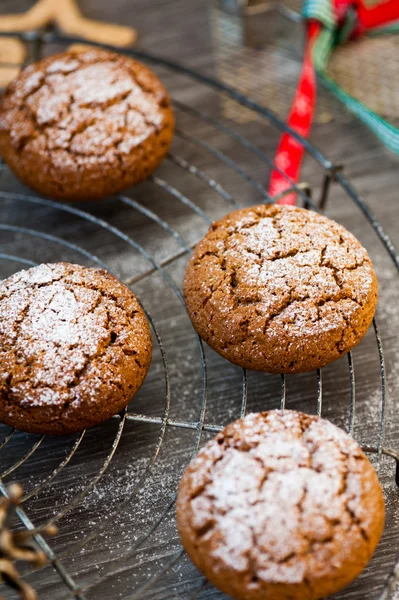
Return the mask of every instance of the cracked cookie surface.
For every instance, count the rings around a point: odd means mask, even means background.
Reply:
[[[25,431],[42,434],[65,434],[83,430],[106,420],[123,409],[143,383],[150,364],[152,347],[150,329],[144,313],[133,293],[117,279],[104,270],[92,269],[66,263],[41,265],[15,274],[0,284],[0,421]]]
[[[380,539],[384,523],[384,502],[381,487],[373,467],[357,444],[349,435],[326,420],[294,411],[271,411],[264,413],[252,414],[229,425],[201,450],[188,467],[181,481],[177,503],[178,528],[183,545],[196,566],[221,590],[239,600],[315,600],[326,597],[343,588],[364,569]]]
[[[173,135],[174,119],[167,92],[157,76],[144,65],[123,55],[96,49],[80,52],[67,52],[46,58],[25,68],[9,86],[0,101],[0,151],[5,161],[22,181],[42,194],[65,200],[92,200],[114,193],[142,181],[154,171],[167,153]]]
[[[214,349],[233,363],[245,368],[275,373],[296,373],[320,368],[351,350],[364,336],[372,321],[377,303],[378,291],[377,281],[371,261],[366,251],[355,237],[339,224],[317,213],[300,208],[270,204],[251,207],[233,212],[213,224],[207,234],[196,247],[187,267],[184,284],[184,292],[189,315],[200,336]]]

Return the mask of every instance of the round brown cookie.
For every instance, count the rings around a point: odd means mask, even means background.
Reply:
[[[372,320],[376,307],[378,292],[377,281],[369,256],[358,240],[343,227],[322,215],[300,208],[270,204],[238,210],[215,222],[196,248],[186,270],[184,289],[188,311],[194,325],[201,337],[214,349],[230,361],[245,368],[275,373],[296,373],[320,368],[349,351],[363,338]]]
[[[355,441],[347,434],[326,420],[294,411],[270,411],[245,417],[228,426],[203,448],[187,468],[180,485],[177,503],[177,518],[180,537],[187,552],[197,567],[220,589],[238,600],[315,600],[326,597],[343,588],[361,572],[370,559],[382,533],[384,522],[384,502],[381,487],[374,469]]]
[[[142,385],[150,365],[152,345],[150,329],[143,311],[133,293],[118,280],[104,270],[91,269],[66,263],[44,264],[18,273],[0,283],[0,421],[25,431],[42,434],[66,434],[82,430],[106,420],[123,409]]]
[[[126,56],[98,49],[92,49],[82,52],[67,52],[49,57],[27,67],[9,86],[0,102],[0,151],[5,161],[23,182],[43,194],[65,200],[93,200],[115,193],[144,179],[154,171],[167,153],[173,134],[174,118],[167,92],[157,76],[144,65]]]

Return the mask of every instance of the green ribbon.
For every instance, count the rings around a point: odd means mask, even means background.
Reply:
[[[332,79],[326,73],[328,61],[334,49],[348,39],[356,26],[356,16],[353,10],[349,10],[345,22],[338,27],[331,0],[305,0],[302,13],[306,20],[315,20],[321,22],[323,26],[319,35],[313,47],[313,61],[318,76],[324,85],[345,105],[347,109],[369,127],[388,149],[399,155],[399,129],[395,127],[344,90]],[[373,30],[367,34],[373,36],[399,33],[399,23],[395,23]]]

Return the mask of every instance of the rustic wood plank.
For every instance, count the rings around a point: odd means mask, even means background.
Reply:
[[[87,591],[86,598],[125,599],[160,572],[179,549],[173,507],[153,534],[132,554],[128,549],[140,540],[166,508],[195,446],[196,430],[168,427],[155,464],[142,489],[135,490],[157,450],[160,425],[127,421],[118,449],[107,472],[86,500],[59,522],[60,533],[51,543],[69,572]],[[178,0],[81,0],[82,9],[88,17],[130,24],[138,29],[140,47],[213,74],[215,68],[207,1]],[[398,160],[387,153],[367,130],[351,118],[339,119],[341,107],[333,102],[336,121],[313,128],[312,141],[330,160],[344,164],[347,177],[370,206],[398,246]],[[171,384],[171,419],[194,422],[201,416],[202,380],[198,343],[182,306],[170,285],[155,271],[132,286],[151,315],[165,347]],[[94,254],[122,279],[134,278],[152,268],[150,262],[126,242],[98,224],[60,209],[0,196],[0,223],[49,233]],[[375,261],[381,289],[378,317],[386,358],[388,395],[385,445],[396,448],[399,430],[396,407],[399,385],[397,330],[399,319],[397,304],[399,278],[377,236],[345,193],[335,184],[326,213],[351,229],[366,245]],[[35,524],[43,523],[77,497],[96,475],[111,449],[118,425],[118,418],[88,433],[68,466],[38,495],[27,501],[24,507]],[[387,498],[387,528],[382,542],[368,570],[336,599],[367,600],[376,598],[399,550],[399,509],[392,460],[384,457],[378,467]],[[379,363],[374,335],[372,330],[354,353],[357,399],[356,436],[362,443],[377,444],[380,403]],[[94,206],[80,205],[79,208],[123,231],[160,262],[182,250],[170,235],[139,212],[112,198]],[[207,349],[208,391],[206,422],[224,425],[240,415],[243,373]],[[190,246],[208,227],[200,217],[150,181],[126,194],[156,213],[177,231]],[[192,163],[217,181],[243,205],[261,201],[259,192],[205,150],[176,135],[172,152]],[[222,151],[260,182],[266,184],[269,168],[225,135],[177,109],[179,128]],[[84,254],[53,241],[1,230],[0,251],[37,262],[64,260],[93,264]],[[7,479],[22,481],[28,493],[47,478],[71,449],[75,439],[47,439],[29,459]],[[195,202],[212,219],[232,209],[228,201],[171,162],[165,161],[157,174]],[[185,556],[142,596],[154,600],[187,599],[202,585],[202,578]],[[345,428],[348,424],[349,380],[346,358],[324,369],[324,415]],[[220,96],[186,78],[157,67],[176,99],[223,119]],[[158,417],[165,410],[165,383],[160,350],[156,345],[149,377],[130,407],[132,412]],[[279,377],[252,373],[248,377],[248,411],[277,407],[279,398]],[[316,374],[287,377],[287,407],[316,412]],[[272,157],[279,133],[265,122],[242,123],[224,121]],[[26,576],[38,590],[40,599],[68,598],[67,590],[51,567]],[[1,470],[6,470],[27,452],[37,438],[19,432],[1,453]],[[317,197],[324,172],[310,156],[304,164],[303,179],[312,183]],[[0,192],[30,194],[5,168],[0,173]],[[187,258],[184,254],[164,269],[180,288]],[[26,10],[31,0],[2,0],[1,12]],[[208,584],[198,593],[199,600],[226,598]],[[0,277],[5,277],[21,267],[17,262],[0,260]],[[93,536],[80,551],[72,552],[87,536]],[[211,435],[203,433],[203,442]]]

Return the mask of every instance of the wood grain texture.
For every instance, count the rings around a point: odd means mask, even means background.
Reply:
[[[77,501],[109,456],[119,423],[117,418],[87,433],[69,464],[39,494],[28,499],[23,507],[36,526],[43,523],[75,500],[77,505],[59,521],[59,534],[51,543],[68,572],[84,590],[86,599],[116,600],[121,598],[221,600],[227,598],[208,584],[203,587],[203,579],[185,556],[171,566],[148,590],[145,586],[172,562],[179,549],[173,506],[154,532],[135,548],[167,508],[196,442],[196,430],[168,427],[159,448],[160,425],[127,421],[117,450],[106,472],[83,502]],[[156,272],[141,278],[153,264],[126,240],[128,235],[159,263],[182,251],[179,240],[142,213],[115,198],[93,205],[73,205],[91,215],[88,219],[59,205],[50,206],[8,196],[2,192],[30,194],[5,168],[0,171],[0,223],[9,227],[0,229],[0,251],[34,262],[65,260],[94,265],[85,253],[92,253],[124,281],[136,280],[132,288],[152,317],[165,349],[170,385],[170,419],[198,422],[202,408],[202,381],[199,346],[183,307],[170,282]],[[86,17],[127,24],[137,29],[141,48],[213,74],[215,66],[207,0],[80,0]],[[345,173],[399,248],[398,163],[361,124],[350,119],[315,126],[311,140],[331,160],[345,164]],[[374,262],[380,285],[380,299],[377,315],[385,353],[388,391],[384,445],[398,449],[399,422],[396,405],[399,389],[399,348],[397,340],[399,278],[384,248],[360,212],[339,186],[334,184],[326,213],[350,229],[365,244]],[[370,566],[360,578],[334,599],[375,600],[399,550],[399,501],[392,460],[385,458],[376,463],[387,499],[387,531]],[[359,442],[377,445],[381,400],[378,352],[372,329],[354,352],[357,407],[354,433]],[[242,372],[207,348],[208,392],[205,422],[224,425],[241,415]],[[194,243],[208,228],[202,217],[150,180],[125,194],[155,213],[181,236],[187,245]],[[219,182],[239,204],[248,205],[263,200],[259,192],[206,150],[177,133],[171,150]],[[213,127],[177,109],[177,129],[216,147],[263,185],[267,182],[269,170],[262,161]],[[20,481],[28,494],[53,473],[75,443],[75,439],[45,439],[32,456],[3,479]],[[232,203],[168,159],[156,174],[198,205],[210,220],[232,209]],[[323,370],[323,415],[339,426],[348,427],[350,386],[346,357]],[[219,94],[180,75],[159,67],[155,68],[176,99],[223,120],[223,109]],[[154,358],[147,380],[128,410],[160,418],[166,407],[165,382],[161,352],[154,339]],[[248,411],[276,408],[280,396],[280,377],[249,372],[248,377]],[[311,373],[287,377],[287,408],[316,412],[316,376]],[[241,124],[225,121],[271,157],[278,141],[278,132],[266,122]],[[66,599],[70,595],[51,566],[26,577],[37,588],[40,600]],[[35,445],[39,438],[18,432],[0,453],[0,470],[5,473]],[[322,187],[323,169],[310,157],[306,159],[302,178],[312,184],[316,199]],[[183,254],[163,270],[180,290],[188,254]],[[0,12],[23,11],[32,5],[29,0],[3,0]],[[0,277],[5,277],[22,267],[17,261],[0,259]],[[26,228],[60,238],[42,239],[26,232]],[[0,595],[15,598],[0,585]],[[213,434],[203,432],[201,444]],[[337,116],[343,109],[333,102]],[[9,429],[1,427],[2,438]],[[116,229],[103,227],[105,221]]]

